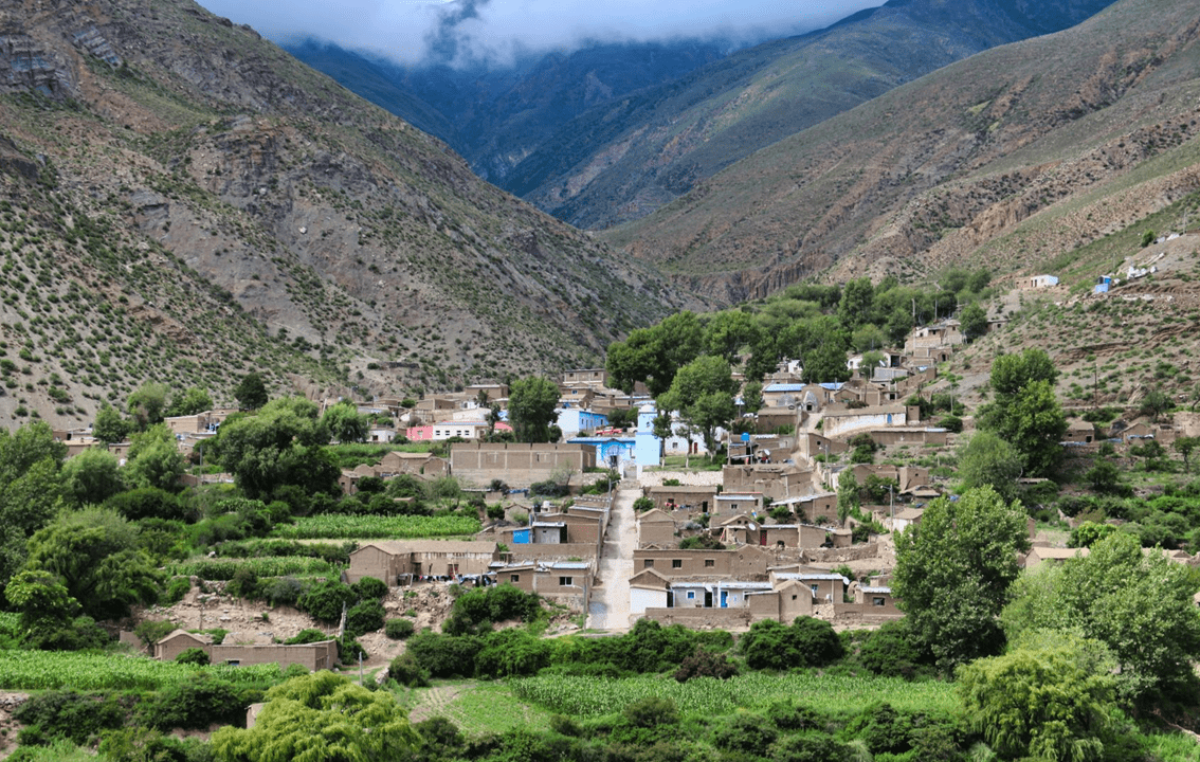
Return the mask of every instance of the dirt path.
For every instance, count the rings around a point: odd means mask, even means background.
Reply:
[[[619,489],[613,504],[611,520],[606,534],[599,565],[599,579],[592,592],[587,625],[589,629],[623,632],[629,630],[629,579],[633,573],[633,552],[636,546],[636,525],[633,508],[634,500],[642,494],[639,489]]]

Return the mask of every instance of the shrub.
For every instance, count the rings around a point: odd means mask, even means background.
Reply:
[[[822,734],[798,735],[785,737],[771,747],[769,756],[775,762],[844,762],[850,758],[850,748],[830,736]]]
[[[878,675],[911,678],[918,673],[921,663],[928,661],[918,646],[905,620],[887,623],[870,635],[860,648],[857,659],[865,668]]]
[[[726,751],[742,751],[757,756],[764,756],[778,734],[775,728],[770,725],[765,717],[755,714],[740,714],[715,729],[712,734],[713,745]]]
[[[226,585],[225,592],[236,597],[245,598],[257,598],[259,584],[257,574],[250,565],[242,565],[234,571],[233,579]]]
[[[146,620],[141,622],[135,627],[134,632],[146,647],[150,647],[169,634],[174,631],[177,627],[174,623],[168,620]]]
[[[172,605],[182,600],[191,589],[191,583],[189,577],[174,577],[167,584],[164,599],[167,605]]]
[[[525,630],[509,629],[489,634],[483,640],[483,646],[475,657],[476,672],[479,676],[491,678],[533,675],[549,664],[553,644],[532,635]]]
[[[389,639],[396,640],[404,640],[411,636],[415,630],[415,626],[411,620],[400,618],[387,620],[385,624],[385,634]]]
[[[674,674],[674,678],[681,683],[697,677],[710,677],[723,680],[737,675],[739,670],[737,664],[729,660],[725,655],[712,653],[699,648],[693,655],[686,658]]]
[[[189,648],[180,653],[175,660],[177,663],[198,666],[207,666],[210,662],[210,657],[202,648]]]
[[[314,618],[327,623],[334,623],[340,621],[343,607],[354,604],[358,600],[358,595],[350,586],[340,582],[332,581],[325,581],[315,585],[301,596],[297,602],[298,608],[308,613]]]
[[[654,501],[648,497],[639,497],[634,502],[633,507],[636,512],[643,512],[651,510],[655,507]]]
[[[820,726],[820,717],[813,711],[804,707],[794,706],[790,700],[780,700],[772,703],[768,708],[765,715],[775,726],[783,730],[807,730],[816,728]]]
[[[199,730],[206,729],[212,724],[233,725],[244,725],[245,708],[248,704],[261,699],[261,691],[249,697],[232,683],[200,673],[188,681],[173,686],[159,693],[153,700],[141,703],[138,712],[139,719],[145,726],[166,732],[176,728]]]
[[[77,693],[72,691],[50,691],[31,697],[14,711],[13,718],[28,727],[18,736],[22,745],[45,745],[56,739],[65,738],[77,745],[83,745],[103,730],[122,727],[126,711],[117,703],[115,698]]]
[[[284,605],[297,605],[300,598],[304,592],[304,585],[294,577],[281,577],[260,583],[260,595],[273,606]]]
[[[384,625],[385,610],[380,602],[376,600],[368,600],[361,602],[350,608],[347,614],[345,631],[349,636],[356,637],[381,629]]]
[[[671,699],[651,696],[627,705],[623,712],[624,719],[630,724],[636,727],[650,728],[662,725],[675,725],[679,723],[680,717],[677,707]]]
[[[373,577],[363,577],[363,578],[353,585],[354,588],[360,600],[379,600],[388,594],[388,588],[387,584],[380,580]]]
[[[421,738],[423,758],[431,760],[456,759],[460,757],[460,752],[465,743],[465,738],[457,726],[449,719],[438,715],[427,720],[413,724],[413,728]]]
[[[475,672],[475,657],[483,645],[481,639],[471,635],[455,637],[424,631],[413,636],[408,642],[407,652],[412,654],[421,668],[427,671],[430,676],[435,678],[454,677],[472,677]]]
[[[418,662],[415,656],[409,652],[405,652],[394,658],[389,664],[388,673],[389,677],[401,685],[408,687],[423,687],[428,685],[428,673]]]
[[[325,641],[332,639],[332,636],[318,629],[312,628],[308,628],[303,630],[295,636],[284,641],[284,645],[306,644]]]

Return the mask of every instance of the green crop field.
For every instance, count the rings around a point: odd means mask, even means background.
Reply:
[[[669,676],[645,676],[621,679],[558,676],[536,677],[515,681],[512,689],[518,697],[555,711],[581,717],[594,716],[618,712],[631,703],[651,696],[672,699],[684,715],[718,716],[739,708],[762,708],[777,700],[789,699],[821,712],[854,712],[878,702],[887,702],[898,710],[950,713],[956,711],[958,704],[952,685],[944,682],[907,682],[901,679],[863,676],[823,675],[804,673],[779,675],[753,673],[723,681],[712,678],[699,678],[680,684]]]
[[[202,668],[170,662],[161,662],[144,657],[115,655],[104,653],[0,650],[0,690],[40,690],[69,688],[79,690],[155,690],[187,680],[200,671],[245,687],[269,687],[280,679],[281,674],[278,666],[274,664],[242,667],[220,665]]]
[[[296,556],[283,556],[281,557],[256,557],[244,559],[203,559],[168,565],[167,570],[169,574],[184,576],[197,576],[205,580],[232,580],[239,569],[246,568],[253,570],[257,577],[304,576],[324,575],[334,571],[338,568],[324,559]]]
[[[345,514],[323,514],[297,519],[295,524],[282,525],[275,528],[272,536],[287,539],[413,539],[455,537],[472,535],[480,531],[481,525],[477,518],[462,516],[361,516]]]

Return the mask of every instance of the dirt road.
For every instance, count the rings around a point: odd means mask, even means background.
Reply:
[[[587,623],[589,629],[623,632],[629,629],[629,579],[633,573],[633,552],[636,546],[636,524],[633,507],[634,500],[642,494],[639,489],[619,489],[614,500],[610,522],[602,549],[599,567],[599,581],[593,588]]]

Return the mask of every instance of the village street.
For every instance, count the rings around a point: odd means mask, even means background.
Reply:
[[[587,623],[589,629],[623,632],[629,629],[629,580],[633,575],[633,553],[636,547],[637,532],[633,503],[642,494],[640,489],[619,489],[615,496],[609,525],[602,548],[598,571],[598,579],[593,588]]]

